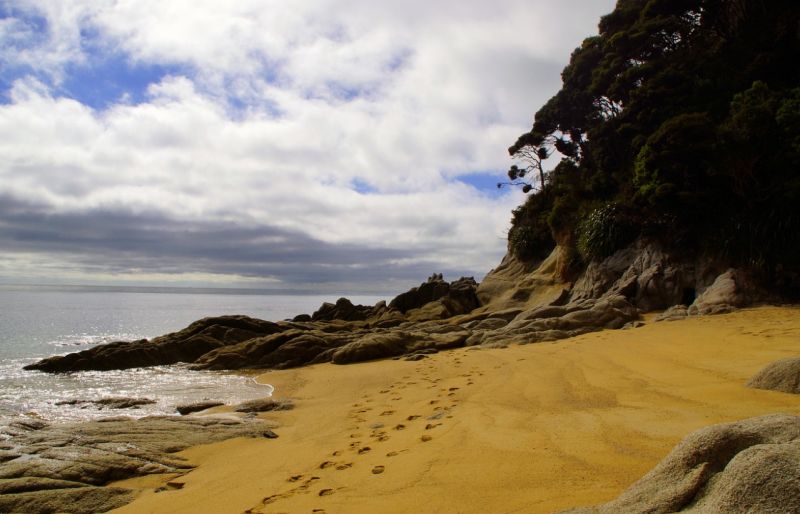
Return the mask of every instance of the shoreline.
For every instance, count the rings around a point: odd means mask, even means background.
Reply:
[[[155,493],[152,476],[113,484],[142,489],[136,501],[114,512],[307,512],[317,508],[327,512],[456,512],[471,511],[546,512],[609,501],[648,471],[686,435],[704,426],[778,412],[800,415],[800,398],[794,395],[745,388],[744,383],[762,367],[778,359],[799,354],[800,317],[799,307],[759,307],[722,315],[656,323],[630,330],[597,332],[555,342],[510,347],[505,349],[449,350],[415,362],[386,360],[339,366],[327,364],[264,373],[257,378],[275,386],[275,396],[294,400],[296,410],[258,415],[278,424],[279,440],[267,441],[237,439],[191,448],[178,454],[199,467],[180,478],[181,488]]]

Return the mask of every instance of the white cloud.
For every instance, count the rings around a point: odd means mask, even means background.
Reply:
[[[523,199],[518,192],[492,197],[452,179],[466,173],[503,169],[510,164],[505,149],[531,124],[533,111],[557,89],[559,72],[573,47],[594,31],[599,15],[613,8],[613,1],[574,0],[557,4],[535,1],[368,2],[363,0],[238,1],[65,1],[25,3],[24,13],[35,12],[49,20],[47,37],[34,37],[23,19],[0,23],[0,40],[27,41],[23,56],[15,59],[51,78],[51,89],[40,79],[20,78],[9,93],[10,102],[0,107],[0,193],[46,204],[56,213],[119,209],[134,213],[157,212],[179,220],[221,220],[247,226],[270,226],[300,232],[326,243],[416,251],[420,261],[445,269],[487,271],[504,251],[504,238],[511,209]],[[186,73],[167,76],[148,87],[146,101],[136,104],[118,103],[98,112],[75,100],[59,97],[58,86],[65,73],[78,73],[96,57],[97,48],[124,53],[132,63],[184,66]],[[365,195],[353,190],[354,180],[375,190]],[[0,63],[14,59],[7,50],[0,53]]]

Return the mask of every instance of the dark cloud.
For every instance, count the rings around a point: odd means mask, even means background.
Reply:
[[[411,251],[346,244],[335,245],[314,239],[304,234],[267,225],[249,226],[213,220],[203,221],[185,221],[173,219],[158,212],[136,213],[123,210],[103,209],[64,213],[54,212],[46,206],[23,202],[4,194],[0,198],[0,246],[8,253],[30,253],[61,257],[82,267],[113,273],[130,273],[132,269],[146,273],[210,273],[275,278],[293,286],[330,283],[351,284],[378,284],[382,282],[420,280],[433,271],[443,271],[453,275],[462,270],[436,270],[433,263],[416,261]],[[414,263],[409,265],[397,265],[391,261],[404,260]]]

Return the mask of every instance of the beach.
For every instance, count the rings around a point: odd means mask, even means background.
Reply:
[[[777,359],[797,356],[800,349],[800,309],[795,307],[760,307],[721,315],[655,323],[649,315],[644,327],[626,330],[605,330],[551,343],[513,345],[504,349],[458,349],[437,353],[418,361],[386,360],[340,366],[328,364],[264,373],[258,379],[275,387],[274,397],[293,399],[295,410],[259,415],[278,423],[276,440],[237,439],[191,448],[178,454],[198,467],[183,476],[149,476],[111,484],[141,490],[137,500],[115,512],[125,513],[358,512],[549,512],[610,501],[654,466],[687,434],[709,425],[773,413],[800,414],[800,398],[796,395],[746,388],[750,376]]]

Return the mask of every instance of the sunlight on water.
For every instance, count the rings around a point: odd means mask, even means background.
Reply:
[[[116,415],[138,416],[174,414],[176,405],[207,400],[213,400],[231,404],[271,395],[273,390],[271,386],[256,383],[253,377],[230,373],[190,370],[184,366],[178,365],[99,372],[95,371],[55,374],[23,370],[22,366],[31,363],[32,359],[8,361],[0,365],[0,420],[8,422],[21,417],[43,419],[49,421],[76,421]],[[74,400],[96,400],[113,397],[154,399],[156,403],[128,409],[104,409],[91,404],[59,405],[59,402]]]
[[[113,292],[0,286],[0,427],[15,419],[34,418],[50,421],[72,421],[122,415],[140,417],[148,415],[175,414],[175,405],[211,400],[232,404],[271,395],[272,386],[257,384],[251,376],[233,373],[189,370],[186,366],[178,365],[115,371],[54,374],[22,370],[23,366],[34,362],[42,357],[79,351],[108,342],[137,340],[176,331],[203,317],[237,313],[270,320],[284,319],[298,313],[311,313],[324,301],[335,301],[337,297],[317,296],[150,293],[146,292]],[[58,405],[59,401],[98,400],[111,397],[147,398],[157,403],[128,409],[102,409],[93,404]],[[380,297],[352,297],[354,303],[373,305]]]

